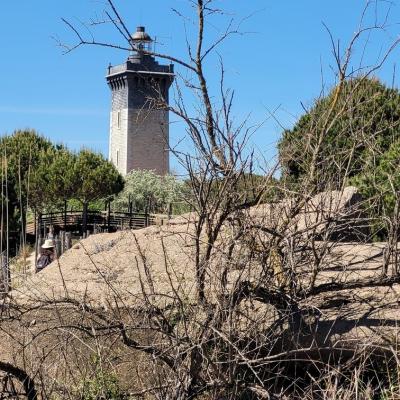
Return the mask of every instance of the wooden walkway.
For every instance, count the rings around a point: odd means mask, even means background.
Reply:
[[[87,234],[81,230],[86,226],[86,230],[91,233],[98,232],[113,232],[118,230],[131,229],[140,229],[155,224],[156,216],[144,213],[128,213],[118,212],[96,211],[87,211],[86,224],[84,220],[84,215],[82,211],[69,211],[67,212],[60,212],[43,214],[38,216],[35,221],[28,223],[26,229],[26,234],[33,236],[39,235],[45,237],[47,231],[51,228],[56,234],[60,231],[71,232],[79,232]]]

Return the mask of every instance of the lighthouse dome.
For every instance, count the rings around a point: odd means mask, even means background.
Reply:
[[[133,41],[142,42],[152,42],[152,38],[150,36],[146,31],[145,33],[145,27],[141,26],[138,26],[136,32],[132,35],[132,39]]]

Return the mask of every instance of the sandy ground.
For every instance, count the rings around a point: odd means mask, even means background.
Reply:
[[[67,298],[96,309],[114,312],[117,306],[127,310],[138,309],[143,305],[144,293],[150,296],[152,303],[163,306],[175,300],[178,292],[182,301],[192,303],[196,301],[196,288],[194,263],[194,215],[189,214],[170,221],[170,225],[154,226],[139,230],[93,235],[76,244],[56,261],[39,273],[31,275],[11,292],[12,303],[25,307],[34,306],[17,321],[11,321],[0,326],[0,361],[9,361],[20,364],[28,359],[30,370],[35,371],[42,367],[41,360],[42,354],[46,361],[44,368],[48,376],[59,376],[61,381],[71,378],[64,379],[66,360],[74,360],[76,368],[83,368],[78,374],[85,374],[84,367],[100,349],[103,354],[109,352],[119,376],[126,376],[126,383],[132,385],[132,370],[140,378],[152,364],[143,353],[120,347],[120,342],[112,335],[102,338],[100,342],[81,337],[79,331],[74,330],[74,324],[86,324],[84,308],[80,306],[72,310],[60,307],[60,302]],[[400,284],[390,287],[372,287],[337,291],[313,296],[302,303],[316,312],[306,331],[299,330],[299,344],[304,348],[311,346],[343,348],[348,345],[362,349],[372,345],[397,347],[399,337],[400,311]],[[384,243],[332,243],[332,247],[315,285],[332,282],[354,282],[360,279],[378,279],[382,266]],[[271,324],[267,316],[272,314],[265,305],[254,302],[244,303],[243,336],[250,326],[262,331]],[[223,258],[219,259],[217,253],[214,267],[207,276],[207,298],[213,300]],[[256,281],[261,273],[260,264],[250,265],[245,271],[238,269],[229,272],[231,281],[244,272],[247,280]],[[304,262],[304,280],[310,279],[308,258]],[[236,266],[240,264],[242,253],[236,255]],[[24,349],[24,359],[18,358],[22,353],[20,349]],[[266,241],[270,238],[264,235],[259,238]],[[34,308],[44,303],[48,306]],[[130,323],[135,326],[135,317]]]
[[[167,303],[177,290],[184,298],[195,300],[195,276],[193,256],[194,252],[192,235],[193,225],[177,219],[171,226],[151,227],[135,231],[126,231],[109,234],[94,235],[80,242],[44,270],[27,278],[26,283],[13,291],[12,295],[16,301],[24,303],[35,303],[46,300],[50,302],[67,297],[90,304],[95,307],[110,308],[116,303],[129,307],[139,306],[143,298],[143,291],[150,293],[150,288],[154,286],[160,305]],[[400,322],[399,304],[400,300],[400,285],[389,287],[380,287],[346,290],[316,296],[307,302],[321,312],[320,325],[325,321],[326,329],[336,328],[339,320],[343,328],[338,329],[338,334],[353,338],[362,337],[367,338],[382,334],[396,335],[398,322]],[[349,282],[361,279],[373,279],[379,277],[384,244],[380,243],[373,244],[341,243],[334,247],[324,269],[319,275],[317,284],[331,282]],[[254,268],[254,272],[249,272],[249,279],[255,278],[260,269]]]
[[[15,289],[12,295],[18,301],[37,301],[71,296],[80,301],[89,301],[98,306],[105,306],[117,293],[122,303],[132,306],[136,297],[142,290],[142,284],[148,285],[147,268],[150,272],[152,283],[167,295],[172,289],[163,284],[172,276],[174,280],[174,288],[183,280],[185,284],[185,290],[191,290],[193,273],[190,269],[193,246],[188,226],[180,225],[165,227],[152,227],[135,231],[125,231],[108,234],[93,235],[77,244],[41,272],[30,276],[23,285]]]
[[[162,307],[176,301],[178,293],[181,301],[191,304],[196,302],[194,222],[196,217],[190,213],[171,221],[168,225],[154,226],[139,230],[93,235],[76,244],[56,261],[39,273],[27,277],[24,283],[15,288],[11,294],[13,303],[32,307],[46,302],[53,312],[57,313],[57,303],[67,298],[100,310],[114,310],[118,307],[129,310],[138,309],[149,299],[155,305]],[[323,347],[343,343],[353,343],[357,348],[373,344],[397,346],[399,334],[400,312],[400,284],[389,287],[381,286],[342,290],[316,295],[303,301],[303,306],[315,310],[310,330],[304,333],[305,346],[314,342]],[[381,272],[384,244],[352,242],[345,243],[331,242],[329,254],[324,260],[322,271],[318,275],[316,285],[378,279]],[[229,270],[228,286],[239,276],[251,282],[256,282],[262,272],[261,264],[256,262],[240,269],[241,260],[249,250],[245,244],[235,255],[235,268]],[[270,324],[268,306],[253,302],[242,307],[248,307],[244,315],[243,326],[254,326],[262,330]],[[221,270],[226,261],[223,249],[216,249],[213,267],[208,269],[206,295],[209,300],[213,299],[220,284]],[[41,320],[44,325],[51,324],[50,313],[25,315],[26,333],[28,337]],[[303,257],[303,283],[310,279],[310,261],[304,253],[295,257]],[[265,212],[259,207],[249,212],[261,223],[266,224]],[[354,193],[352,189],[347,192],[345,201],[339,198],[341,210]],[[310,218],[312,224],[318,223],[318,218],[306,215],[300,225],[305,225]],[[271,239],[269,235],[258,235],[259,245]],[[70,315],[68,324],[81,317]],[[7,355],[3,347],[0,353],[0,360]],[[231,234],[227,227],[223,235]],[[16,350],[8,350],[11,355]],[[18,337],[15,342],[20,345]]]

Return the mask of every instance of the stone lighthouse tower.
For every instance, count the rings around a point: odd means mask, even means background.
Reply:
[[[153,40],[145,31],[145,27],[138,27],[136,32],[132,36],[132,45],[138,50],[132,52],[125,63],[115,66],[109,66],[106,79],[112,92],[110,123],[109,158],[120,172],[124,175],[135,169],[155,170],[157,174],[163,175],[169,173],[169,120],[167,107],[168,103],[169,88],[174,78],[173,65],[160,65],[153,56],[148,55],[145,51],[151,51]]]

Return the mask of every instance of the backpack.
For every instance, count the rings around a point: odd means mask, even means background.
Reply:
[[[39,271],[41,270],[47,266],[52,262],[50,255],[46,254],[44,254],[40,256],[37,262],[37,271]]]

